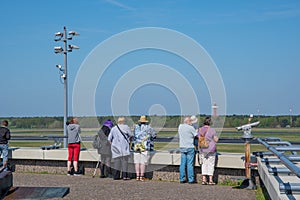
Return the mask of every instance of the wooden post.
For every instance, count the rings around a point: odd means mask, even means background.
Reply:
[[[251,176],[250,161],[250,144],[247,140],[245,143],[245,174],[246,178],[249,178],[250,180]]]

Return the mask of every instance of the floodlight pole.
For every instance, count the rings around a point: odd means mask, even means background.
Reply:
[[[63,41],[64,44],[64,48],[59,46],[60,47],[55,47],[54,50],[55,53],[63,53],[64,55],[64,65],[63,69],[60,65],[56,65],[56,67],[64,74],[61,74],[61,78],[63,79],[64,89],[64,118],[63,122],[64,132],[64,148],[67,148],[67,140],[68,136],[67,131],[68,108],[68,84],[67,78],[68,80],[67,67],[67,56],[68,52],[72,52],[72,49],[79,49],[79,47],[74,45],[69,45],[68,47],[67,41],[72,39],[73,36],[77,36],[79,35],[78,33],[74,31],[70,31],[69,34],[70,37],[67,36],[67,31],[65,25],[63,33],[59,32],[56,32],[54,41],[58,42],[59,41]]]
[[[67,81],[68,77],[67,72],[67,51],[68,53],[67,42],[68,38],[67,37],[67,31],[65,25],[64,28],[64,40],[63,38],[64,46],[64,75],[65,73],[64,82],[64,137],[65,135],[64,142],[64,148],[67,148],[67,127],[68,109],[68,86]]]

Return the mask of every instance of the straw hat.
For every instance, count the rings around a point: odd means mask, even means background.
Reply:
[[[198,121],[197,117],[193,115],[194,116],[191,116],[190,120],[191,118],[191,123],[193,124],[198,122]]]
[[[141,116],[139,121],[137,121],[142,123],[145,122],[147,123],[148,121],[146,118],[146,116]]]

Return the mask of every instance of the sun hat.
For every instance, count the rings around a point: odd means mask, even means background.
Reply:
[[[142,123],[145,122],[147,123],[148,121],[146,118],[146,116],[141,116],[139,121],[137,121]]]
[[[103,123],[103,126],[108,126],[106,127],[112,128],[113,126],[113,122],[109,119],[107,120]]]
[[[192,118],[190,118],[191,120],[192,125],[193,124],[198,122],[198,120],[196,116],[194,115],[190,117]]]

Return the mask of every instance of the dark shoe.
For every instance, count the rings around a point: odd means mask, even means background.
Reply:
[[[187,183],[187,181],[180,181],[180,185],[181,184]]]
[[[74,176],[81,176],[83,174],[79,171],[75,171],[77,172],[74,172]]]
[[[190,184],[196,184],[198,182],[193,181],[195,182],[187,182]]]
[[[69,176],[73,175],[74,174],[70,171],[68,171],[67,174]]]
[[[101,175],[100,178],[106,178],[106,176],[105,175]]]

